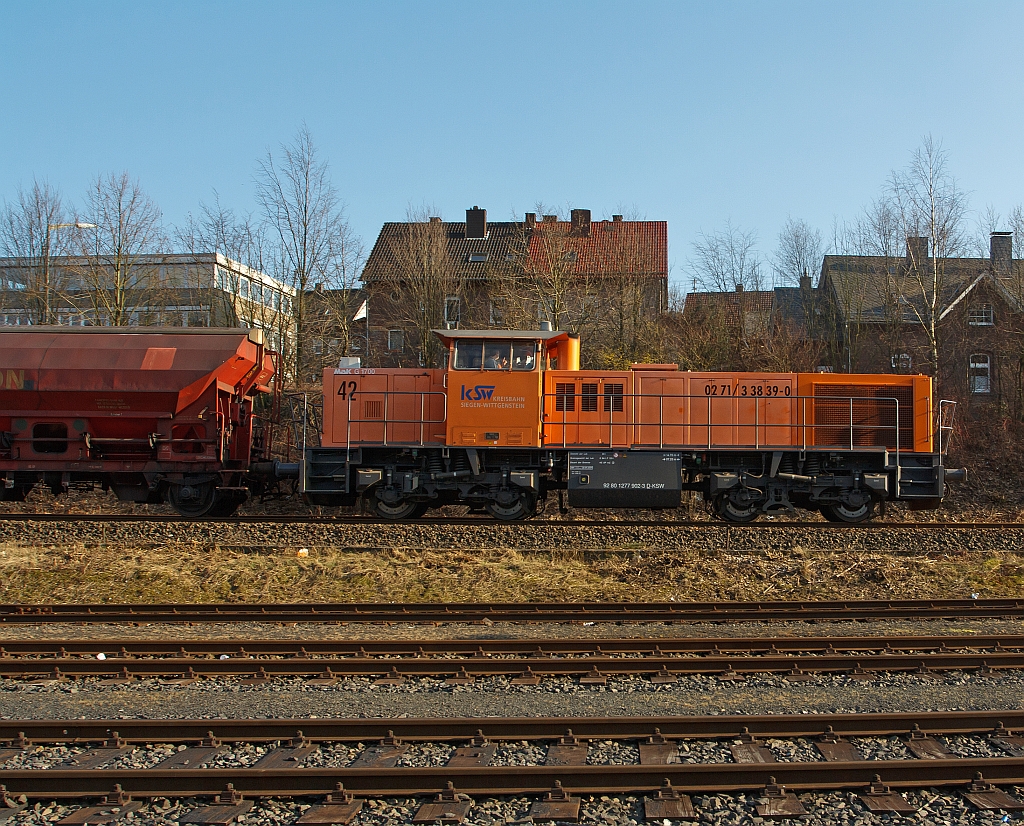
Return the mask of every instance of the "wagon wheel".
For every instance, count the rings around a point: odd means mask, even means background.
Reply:
[[[409,500],[400,500],[395,503],[387,503],[376,496],[373,500],[373,509],[378,516],[390,520],[399,520],[420,518],[428,509],[428,504]]]
[[[744,504],[736,504],[727,493],[719,496],[715,501],[715,513],[723,520],[736,523],[747,523],[756,520],[761,512],[759,504],[755,502]]]
[[[172,508],[180,515],[193,518],[211,515],[217,501],[217,492],[213,481],[189,485],[185,484],[181,485],[175,484],[170,485],[167,494],[167,499]]]
[[[492,500],[487,502],[485,506],[487,511],[496,519],[504,521],[516,521],[530,518],[536,513],[537,497],[535,493],[525,490],[521,490],[513,493],[500,498],[507,501]]]
[[[875,506],[874,500],[870,499],[858,507],[847,505],[840,503],[821,506],[821,512],[827,521],[839,523],[858,523],[870,520],[874,514]]]

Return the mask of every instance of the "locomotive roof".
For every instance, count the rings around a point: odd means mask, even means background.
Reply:
[[[576,335],[563,331],[547,331],[492,329],[480,329],[476,330],[436,330],[432,331],[446,346],[455,340],[487,338],[492,339],[519,339],[551,341],[560,340],[565,340]]]
[[[69,335],[172,335],[177,336],[246,335],[251,342],[258,344],[265,343],[264,331],[258,328],[196,327],[143,326],[134,327],[47,325],[17,325],[13,326],[0,326],[0,334],[26,334],[57,333]]]

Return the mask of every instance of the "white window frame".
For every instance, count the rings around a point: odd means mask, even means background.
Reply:
[[[994,326],[994,306],[990,303],[971,306],[968,311],[968,326]]]
[[[404,331],[396,328],[387,330],[387,345],[390,352],[404,352]]]
[[[489,314],[489,324],[491,327],[504,325],[506,313],[506,300],[502,297],[490,299]]]
[[[991,369],[991,355],[984,353],[974,353],[969,356],[968,381],[968,390],[973,395],[988,395],[992,392]]]
[[[444,321],[447,329],[457,329],[461,319],[461,298],[458,296],[446,296],[443,309]]]
[[[891,361],[892,369],[896,370],[902,373],[909,373],[912,368],[912,358],[910,354],[906,353],[892,354]]]

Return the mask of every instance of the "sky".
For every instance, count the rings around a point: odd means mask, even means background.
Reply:
[[[670,278],[688,286],[693,240],[730,222],[759,234],[761,254],[768,256],[787,217],[803,219],[827,236],[835,218],[853,220],[928,134],[941,143],[976,212],[991,207],[1004,215],[1023,200],[1020,36],[1024,30],[1023,2],[576,2],[241,2],[0,2],[0,200],[10,200],[35,179],[47,181],[78,204],[95,176],[125,170],[138,179],[173,227],[215,196],[238,213],[257,212],[253,181],[257,159],[291,141],[304,123],[329,164],[351,227],[369,249],[382,225],[426,205],[448,220],[463,220],[466,207],[484,206],[491,221],[519,218],[538,204],[591,209],[595,219],[619,213],[669,222]]]

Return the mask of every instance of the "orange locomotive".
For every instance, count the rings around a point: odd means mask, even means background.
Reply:
[[[907,501],[915,508],[937,508],[948,482],[963,479],[963,471],[943,467],[953,410],[952,402],[933,403],[931,379],[925,376],[680,372],[676,365],[638,364],[621,371],[579,371],[579,337],[553,331],[435,330],[449,350],[446,370],[343,368],[324,371],[324,413],[320,447],[307,449],[301,467],[280,470],[300,473],[302,490],[314,504],[343,505],[365,496],[379,516],[396,519],[417,517],[436,506],[461,502],[505,520],[528,518],[552,490],[576,507],[667,508],[679,506],[681,490],[699,490],[720,517],[746,523],[767,512],[817,508],[831,521],[858,522],[871,518],[877,506],[891,500]]]

